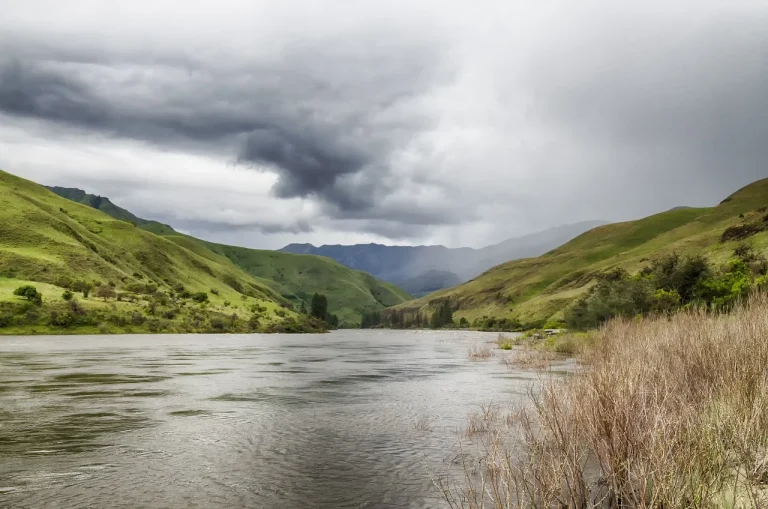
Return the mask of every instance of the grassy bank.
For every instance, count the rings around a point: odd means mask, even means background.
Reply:
[[[577,375],[545,381],[532,398],[533,406],[515,417],[500,420],[486,435],[487,455],[478,474],[467,473],[470,481],[462,488],[442,486],[450,507],[541,508],[599,508],[751,508],[768,507],[768,297],[758,294],[726,316],[687,311],[668,318],[611,321],[599,331],[594,346],[583,355],[586,361]]]

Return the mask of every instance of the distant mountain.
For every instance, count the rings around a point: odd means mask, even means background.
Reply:
[[[517,238],[511,238],[500,243],[479,249],[467,248],[449,248],[442,246],[388,246],[379,244],[325,245],[317,247],[310,244],[289,244],[278,251],[298,254],[311,254],[329,257],[348,267],[370,273],[375,277],[395,284],[414,295],[422,295],[466,281],[494,266],[507,261],[541,255],[593,228],[606,224],[606,221],[590,221],[560,226]]]
[[[419,275],[399,281],[396,285],[415,297],[420,297],[444,288],[452,287],[460,284],[463,282],[461,278],[453,272],[436,270],[430,270]]]

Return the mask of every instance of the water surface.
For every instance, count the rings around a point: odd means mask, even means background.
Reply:
[[[468,358],[468,346],[478,341],[493,341],[496,335],[471,332],[338,331],[323,335],[199,335],[23,337],[0,338],[0,506],[78,508],[128,507],[169,508],[247,507],[252,508],[409,508],[444,507],[430,479],[454,467],[467,415],[489,401],[504,403],[524,397],[536,374],[512,371],[497,359],[473,361]]]

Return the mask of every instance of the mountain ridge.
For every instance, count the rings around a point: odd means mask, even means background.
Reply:
[[[440,245],[399,246],[375,243],[346,245],[339,244],[315,246],[309,243],[291,243],[277,251],[327,256],[348,267],[367,272],[378,278],[392,283],[414,294],[425,294],[421,284],[428,280],[436,281],[435,271],[441,273],[445,283],[436,287],[428,285],[434,291],[467,281],[497,264],[511,260],[543,254],[587,230],[608,223],[599,220],[562,225],[526,235],[509,239],[481,248],[460,247],[450,248]]]

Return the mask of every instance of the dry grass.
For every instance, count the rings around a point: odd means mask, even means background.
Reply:
[[[551,366],[552,362],[559,357],[556,353],[545,350],[522,349],[516,351],[512,354],[504,357],[504,362],[510,367],[518,369],[531,370],[542,370]]]
[[[476,342],[472,344],[469,348],[468,354],[470,359],[476,360],[489,359],[492,355],[492,351],[491,346],[487,343]]]
[[[460,486],[437,483],[450,507],[475,508],[749,508],[768,508],[768,298],[759,295],[729,315],[715,316],[693,311],[671,317],[634,322],[617,320],[604,327],[582,373],[563,379],[545,381],[538,394],[532,395],[533,409],[521,414],[516,429],[486,434],[484,468],[465,471],[466,477]],[[509,445],[511,438],[520,443],[518,454]]]

